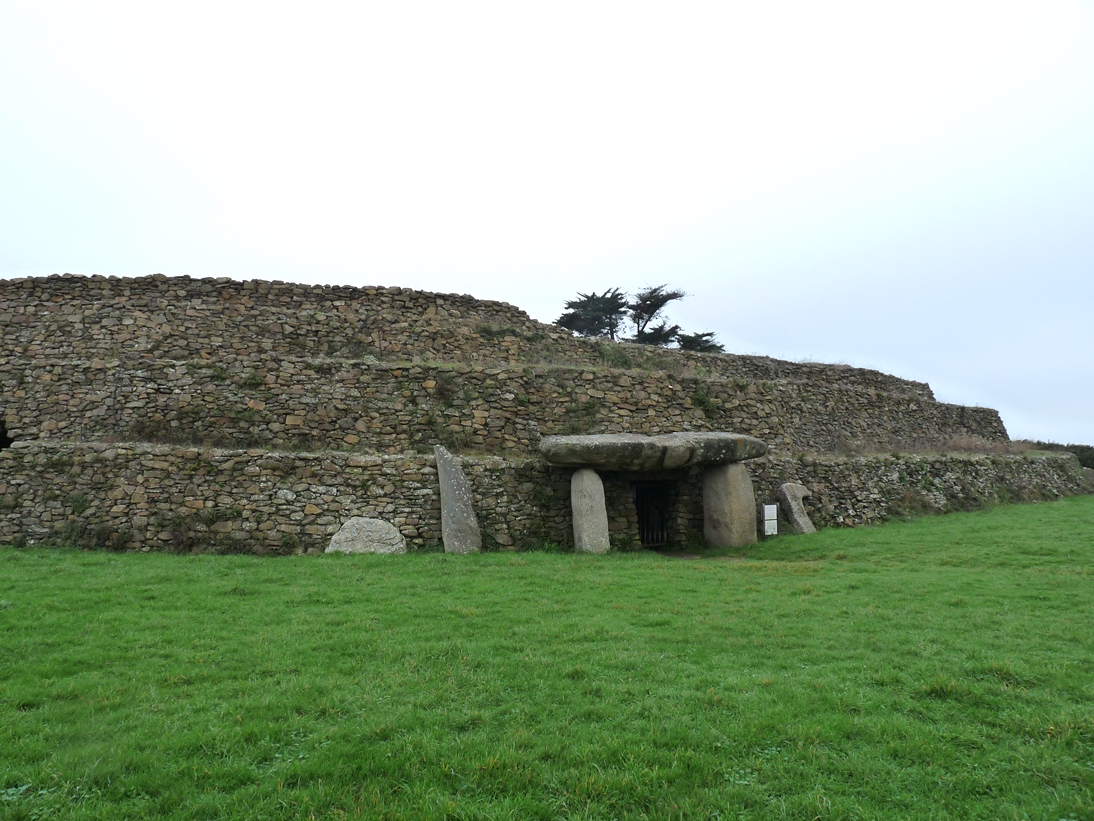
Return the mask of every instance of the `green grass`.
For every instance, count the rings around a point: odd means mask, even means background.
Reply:
[[[267,558],[93,553],[53,549],[0,549],[0,818],[633,818],[1094,819],[1094,496],[1047,504],[1018,506],[765,542],[738,559],[672,559],[644,553],[593,557],[558,554],[514,554]]]

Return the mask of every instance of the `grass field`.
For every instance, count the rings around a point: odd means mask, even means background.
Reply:
[[[767,541],[737,558],[678,559],[643,553],[592,557],[548,553],[271,558],[92,553],[55,549],[0,549],[0,818],[101,818],[635,818],[1094,819],[1094,496]]]

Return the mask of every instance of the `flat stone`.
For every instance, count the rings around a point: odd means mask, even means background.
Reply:
[[[382,554],[401,554],[407,551],[405,538],[395,526],[381,519],[358,517],[354,517],[347,520],[333,536],[325,552],[329,553],[336,552],[351,554],[363,553]]]
[[[610,548],[610,543],[603,482],[594,469],[582,468],[574,472],[571,481],[571,503],[575,548],[576,552],[597,553],[607,553]]]
[[[809,518],[802,499],[811,495],[807,487],[798,483],[784,483],[776,490],[776,495],[787,518],[792,532],[799,534],[814,533],[816,529]]]
[[[567,467],[590,467],[595,469],[641,472],[729,464],[766,455],[767,447],[763,441],[746,435],[728,432],[681,432],[650,437],[638,434],[603,434],[543,437],[538,448],[549,464]]]
[[[434,446],[440,490],[442,535],[445,553],[467,553],[480,551],[482,546],[481,534],[474,510],[471,488],[458,460],[442,446]]]
[[[718,548],[731,548],[742,547],[757,543],[757,512],[754,491],[746,466],[740,463],[709,466],[703,472],[704,538],[708,546]]]

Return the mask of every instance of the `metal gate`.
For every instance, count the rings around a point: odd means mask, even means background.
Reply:
[[[668,543],[668,523],[672,483],[657,481],[640,481],[631,483],[632,497],[637,513],[640,540],[643,547],[662,547]]]

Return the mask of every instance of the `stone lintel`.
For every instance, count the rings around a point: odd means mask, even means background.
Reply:
[[[643,472],[729,464],[766,455],[767,447],[761,440],[742,434],[727,432],[681,432],[656,436],[646,436],[638,434],[603,434],[543,437],[538,448],[548,464],[565,467],[586,467],[604,470]]]

